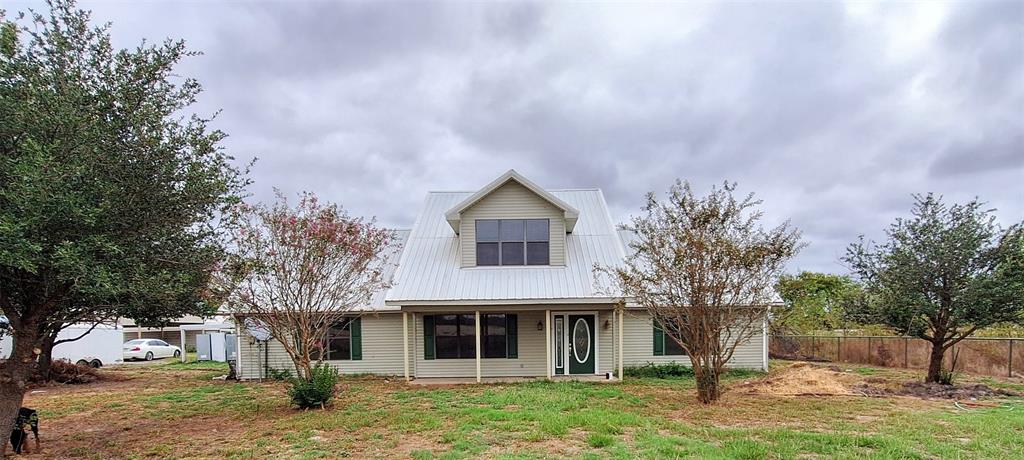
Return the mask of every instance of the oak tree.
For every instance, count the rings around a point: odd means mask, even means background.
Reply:
[[[11,17],[0,11],[0,308],[12,328],[13,346],[9,357],[0,367],[0,422],[8,431],[22,402],[26,384],[46,339],[70,322],[120,316],[160,319],[176,313],[151,300],[198,300],[223,250],[212,218],[225,207],[236,202],[247,181],[219,145],[225,134],[209,127],[210,119],[188,114],[201,89],[195,80],[177,76],[173,70],[179,61],[193,55],[180,40],[141,45],[131,49],[114,49],[107,26],[92,26],[89,12],[78,10],[71,0],[54,0],[46,15],[32,12]]]
[[[910,218],[898,218],[886,231],[886,240],[877,243],[863,239],[850,245],[843,259],[865,285],[872,301],[865,306],[868,310],[864,315],[904,333],[932,343],[926,382],[939,382],[945,352],[981,328],[1000,323],[1021,321],[1024,310],[1024,241],[1020,224],[1003,231],[996,222],[994,212],[976,199],[964,204],[944,204],[941,197],[930,194],[916,196]]]

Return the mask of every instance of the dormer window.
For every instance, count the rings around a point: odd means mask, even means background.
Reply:
[[[549,265],[550,257],[549,243],[550,235],[550,223],[548,219],[479,219],[475,221],[476,235],[476,266]]]

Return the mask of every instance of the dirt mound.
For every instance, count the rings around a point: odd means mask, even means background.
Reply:
[[[839,373],[827,368],[816,367],[804,362],[798,362],[771,374],[767,377],[758,381],[746,382],[735,387],[739,391],[748,393],[784,396],[811,395],[846,395],[855,394],[838,378]]]
[[[959,385],[947,385],[936,383],[927,383],[918,381],[904,382],[901,386],[895,387],[877,386],[867,382],[859,385],[854,389],[858,392],[874,396],[909,396],[923,398],[954,399],[963,400],[1002,396],[1022,396],[1018,393],[1005,389],[993,388],[983,384]]]

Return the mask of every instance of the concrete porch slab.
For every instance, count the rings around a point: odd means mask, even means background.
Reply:
[[[422,386],[440,386],[463,385],[471,385],[478,384],[474,377],[458,378],[448,378],[441,377],[437,378],[417,378],[410,381],[408,384]],[[550,381],[573,381],[599,383],[613,383],[620,381],[613,376],[610,380],[603,375],[574,375],[572,376],[553,376]],[[520,383],[545,380],[545,377],[484,377],[479,384]]]

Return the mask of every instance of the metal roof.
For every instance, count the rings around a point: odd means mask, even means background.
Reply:
[[[386,251],[387,262],[382,272],[382,278],[386,280],[392,280],[397,270],[398,264],[411,231],[407,229],[394,230],[395,238],[391,245]],[[356,308],[352,311],[399,311],[400,307],[393,307],[385,305],[385,300],[386,290],[382,290],[377,292],[372,296],[368,306],[363,308]]]
[[[402,253],[393,286],[386,295],[386,304],[392,306],[425,303],[484,301],[491,303],[502,301],[604,302],[617,298],[607,291],[611,283],[595,282],[594,264],[608,266],[620,264],[624,257],[624,248],[610,216],[603,194],[599,189],[574,189],[570,190],[548,190],[552,195],[578,210],[578,221],[572,233],[566,235],[566,266],[460,267],[459,238],[446,221],[446,212],[472,196],[474,192],[429,192]]]

